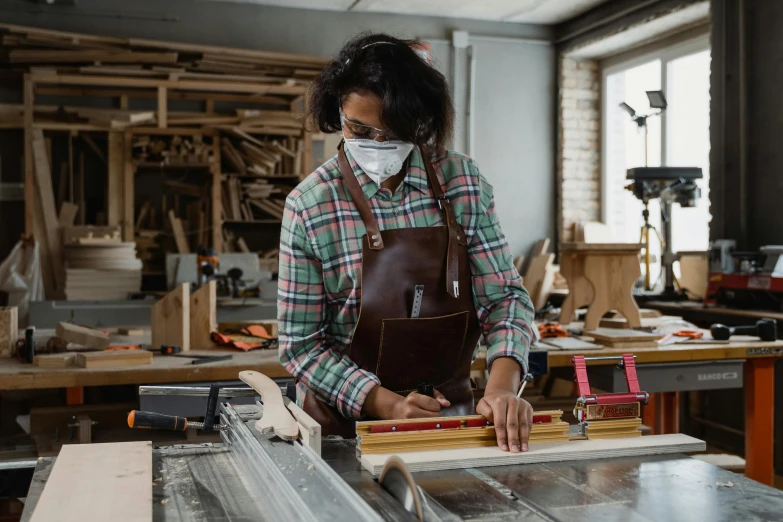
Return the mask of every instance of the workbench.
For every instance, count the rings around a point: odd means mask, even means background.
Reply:
[[[495,521],[499,520],[558,521],[602,520],[664,522],[707,520],[714,522],[744,520],[779,520],[783,507],[783,492],[683,455],[661,455],[600,460],[505,466],[415,473],[414,480],[422,488],[435,512],[444,520]],[[171,522],[205,522],[237,520],[272,521],[268,507],[256,503],[241,470],[231,458],[229,449],[221,444],[161,447],[153,449],[153,477],[163,479],[153,487],[153,520]],[[415,520],[358,465],[353,441],[328,439],[323,441],[323,457],[327,464],[385,520]],[[29,522],[55,460],[47,457],[38,462],[21,521]],[[293,483],[306,485],[307,477],[294,473],[287,479]]]
[[[706,389],[702,388],[676,388],[666,389],[656,388],[656,382],[645,382],[646,366],[679,371],[699,363],[704,363],[704,374],[710,376],[714,373],[709,369],[711,364],[731,362],[742,366],[742,379],[745,391],[745,446],[746,476],[765,484],[772,485],[774,478],[773,460],[774,450],[774,400],[775,390],[774,367],[776,360],[783,357],[783,341],[766,342],[743,340],[720,344],[674,344],[653,348],[634,348],[639,380],[646,392],[674,392],[686,389]],[[592,357],[618,356],[630,350],[619,348],[604,348],[599,350],[579,351],[549,350],[545,352],[548,369],[572,367],[571,358],[575,355],[585,354]],[[703,383],[710,388],[737,387],[734,383],[724,386],[719,379],[706,378]],[[590,365],[613,366],[615,361],[591,361]],[[664,426],[663,433],[677,430],[673,425]],[[536,352],[531,352],[531,362],[537,357]],[[664,394],[665,398],[673,399],[673,395]],[[667,409],[675,410],[672,403]]]

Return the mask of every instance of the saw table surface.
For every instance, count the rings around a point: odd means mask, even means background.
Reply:
[[[783,508],[783,492],[683,455],[664,455],[601,460],[507,466],[415,473],[414,478],[427,495],[428,502],[442,520],[503,521],[559,521],[612,520],[627,522],[730,521],[778,521]],[[230,451],[222,443],[155,448],[153,452],[153,520],[171,522],[243,522],[271,520],[266,509],[255,502],[245,478],[232,460]],[[323,443],[323,459],[386,520],[413,520],[390,495],[383,491],[368,472],[361,470],[353,441],[325,439]],[[28,522],[52,467],[53,459],[41,459],[37,467],[22,520]],[[302,487],[306,488],[306,477],[302,477]]]

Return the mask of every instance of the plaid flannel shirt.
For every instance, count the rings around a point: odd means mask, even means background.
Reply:
[[[297,397],[300,404],[307,389],[338,409],[346,418],[360,418],[364,400],[371,389],[381,383],[374,373],[359,368],[349,357],[349,345],[358,317],[361,295],[362,237],[367,231],[344,183],[335,156],[306,178],[287,198],[281,234],[278,306],[280,361],[298,381]],[[474,303],[486,345],[488,366],[500,356],[514,357],[526,372],[529,345],[535,337],[532,329],[534,309],[514,264],[495,212],[492,187],[479,172],[475,163],[467,157],[453,152],[445,152],[431,158],[441,184],[467,237],[473,282]],[[430,189],[420,151],[415,148],[409,159],[407,176],[393,195],[390,190],[378,187],[361,169],[346,150],[347,157],[381,229],[443,226],[442,214]]]

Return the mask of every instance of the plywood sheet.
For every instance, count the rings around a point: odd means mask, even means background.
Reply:
[[[489,447],[413,452],[397,454],[405,462],[411,472],[469,468],[518,464],[527,464],[622,457],[704,451],[707,447],[704,442],[689,436],[680,434],[669,434],[615,439],[583,440],[564,442],[532,443],[528,452],[522,453],[514,453],[504,452],[497,447]],[[379,475],[384,464],[391,454],[375,454],[361,456],[361,466],[375,475]]]
[[[127,522],[152,522],[152,446],[150,441],[100,444],[73,444],[62,447],[30,522],[75,522],[98,521]]]

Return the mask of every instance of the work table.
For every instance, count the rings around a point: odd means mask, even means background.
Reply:
[[[713,522],[743,520],[777,520],[783,508],[783,492],[683,455],[661,455],[600,460],[520,465],[415,473],[414,479],[427,495],[434,510],[445,520],[472,520],[481,521],[514,520],[536,521],[637,520],[668,522],[706,520]],[[162,447],[153,449],[153,477],[162,479],[153,487],[153,520],[170,522],[230,520],[269,520],[268,511],[254,502],[240,471],[230,457],[230,451],[221,444]],[[386,520],[414,520],[358,465],[353,441],[326,438],[323,442],[323,458],[360,496]],[[55,459],[43,459],[38,463],[22,520],[28,522]]]

